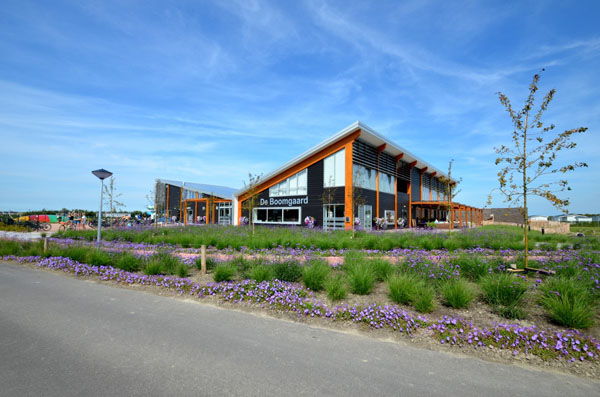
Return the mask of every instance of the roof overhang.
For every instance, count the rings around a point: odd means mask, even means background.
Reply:
[[[395,158],[400,157],[404,161],[408,163],[414,163],[416,168],[422,169],[427,168],[428,173],[436,173],[437,177],[442,176],[447,178],[447,174],[383,136],[376,131],[359,121],[356,122],[343,129],[329,138],[296,157],[282,166],[262,177],[261,181],[267,181],[299,163],[305,159],[329,146],[351,134],[359,130],[361,131],[359,139],[371,145],[376,148],[382,148],[381,151],[387,153]],[[233,196],[238,197],[247,191],[249,187],[245,187],[235,192]],[[452,183],[457,181],[451,178]]]

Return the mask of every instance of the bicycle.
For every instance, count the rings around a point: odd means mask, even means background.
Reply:
[[[74,230],[75,230],[75,226],[72,221],[62,221],[60,222],[59,231]]]

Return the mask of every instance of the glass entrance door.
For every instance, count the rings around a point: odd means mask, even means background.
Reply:
[[[345,204],[327,204],[323,206],[323,230],[344,229],[345,223],[345,219],[344,214]]]
[[[360,220],[360,228],[364,229],[365,230],[371,230],[372,228],[373,215],[372,212],[372,206],[370,205],[359,205],[358,210],[358,216]]]
[[[232,222],[232,204],[230,203],[219,203],[217,204],[218,220],[218,224],[223,225],[230,225]]]

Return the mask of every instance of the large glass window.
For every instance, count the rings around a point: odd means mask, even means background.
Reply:
[[[324,187],[332,187],[345,186],[345,149],[343,149],[324,159]]]
[[[307,169],[305,169],[291,176],[285,180],[280,182],[269,189],[269,193],[270,197],[286,196],[303,195],[307,195]]]
[[[379,177],[379,191],[382,192],[393,194],[395,194],[395,177],[384,173],[380,172]]]
[[[253,217],[254,223],[283,224],[301,224],[301,208],[297,207],[291,208],[255,208],[253,211]]]
[[[376,171],[372,169],[365,167],[361,165],[353,164],[353,182],[354,186],[360,187],[365,189],[376,190]]]

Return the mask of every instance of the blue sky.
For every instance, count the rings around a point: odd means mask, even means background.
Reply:
[[[558,91],[543,119],[561,130],[583,126],[589,131],[576,138],[577,148],[561,154],[563,161],[586,161],[590,167],[571,173],[570,212],[600,213],[599,165],[600,88],[600,3],[593,1],[465,1],[251,1],[4,1],[0,10],[0,135],[3,148],[0,158],[0,209],[98,208],[99,182],[89,171],[102,167],[114,172],[117,187],[128,209],[142,209],[155,178],[242,187],[249,173],[268,173],[358,119],[442,170],[454,159],[453,175],[464,178],[458,201],[484,207],[488,193],[497,186],[494,146],[510,143],[512,122],[495,95],[500,90],[520,109],[533,74],[546,67],[540,86],[541,95],[554,88]],[[542,200],[533,199],[529,213],[552,214],[558,212]],[[505,206],[498,195],[492,206]]]

